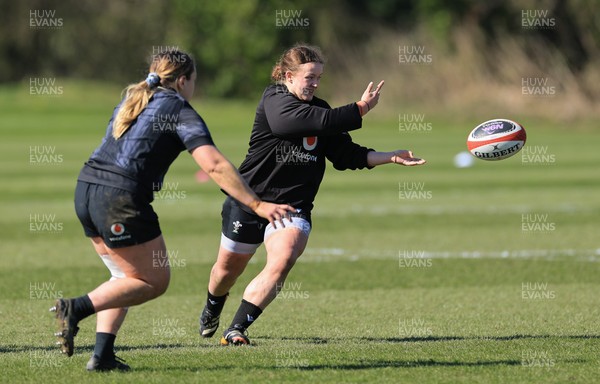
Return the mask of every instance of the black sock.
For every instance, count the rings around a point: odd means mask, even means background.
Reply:
[[[259,307],[243,299],[234,317],[229,329],[236,329],[244,331],[259,317],[262,311]]]
[[[106,359],[110,359],[114,357],[114,342],[117,336],[109,333],[96,332],[96,342],[94,350],[94,355],[102,360]]]
[[[72,306],[74,314],[78,319],[80,321],[96,312],[90,299],[88,295],[83,296],[79,297],[73,299]]]
[[[206,306],[209,311],[213,314],[216,315],[220,315],[224,306],[226,300],[228,295],[230,295],[228,293],[222,296],[215,296],[208,292],[207,297]]]

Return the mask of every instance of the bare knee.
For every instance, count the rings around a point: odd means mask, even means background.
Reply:
[[[218,281],[230,280],[235,279],[240,275],[243,269],[231,265],[227,265],[215,264],[211,271],[211,279]]]
[[[160,283],[155,285],[154,288],[155,297],[161,296],[163,294],[167,291],[169,284],[169,280],[165,280],[167,281],[160,282]]]
[[[253,254],[241,254],[230,252],[225,252],[221,250],[218,258],[211,271],[211,278],[221,281],[222,280],[227,280],[236,279],[243,273],[248,262],[251,258]]]
[[[149,298],[147,299],[153,299],[160,296],[166,292],[168,288],[170,281],[170,272],[167,270],[159,276],[153,276],[153,278],[145,281],[147,285]]]

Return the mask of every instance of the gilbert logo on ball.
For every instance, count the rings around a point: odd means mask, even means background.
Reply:
[[[501,160],[512,156],[519,152],[526,142],[526,133],[523,127],[519,124],[513,121],[505,119],[494,119],[482,123],[473,129],[468,136],[467,141],[467,146],[470,152],[476,157],[483,160]]]

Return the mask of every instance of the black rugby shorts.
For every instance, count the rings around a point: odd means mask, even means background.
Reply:
[[[161,233],[158,218],[147,198],[139,194],[112,187],[78,181],[75,192],[75,210],[87,237],[101,237],[109,248],[120,248],[144,243],[158,237]]]

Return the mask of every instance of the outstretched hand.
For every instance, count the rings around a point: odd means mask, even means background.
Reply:
[[[412,166],[425,164],[426,160],[419,158],[414,157],[412,151],[406,150],[396,150],[393,155],[391,159],[392,163],[407,166]]]
[[[276,228],[276,221],[280,222],[281,226],[286,227],[282,219],[287,218],[292,222],[292,218],[288,215],[289,212],[293,213],[297,212],[295,208],[289,205],[285,204],[277,204],[261,201],[258,205],[254,210],[256,214],[266,219]]]
[[[384,84],[383,79],[377,86],[375,90],[372,89],[374,83],[372,82],[369,83],[360,100],[368,104],[368,110],[372,109],[377,105],[379,98],[381,89]]]

